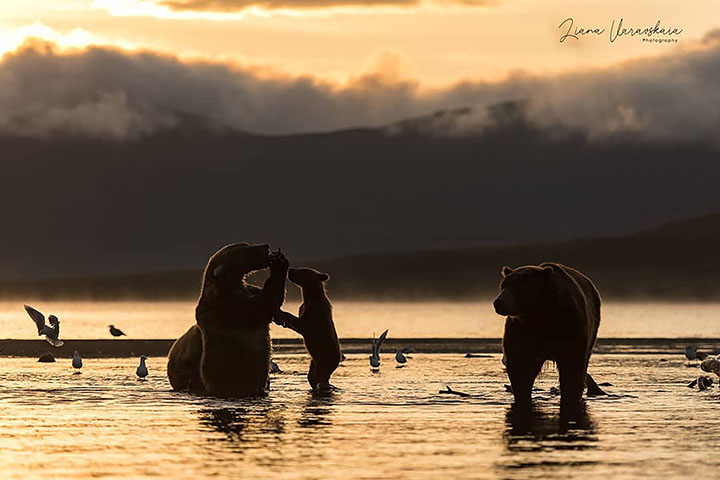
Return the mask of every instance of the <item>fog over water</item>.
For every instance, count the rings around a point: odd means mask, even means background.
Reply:
[[[340,301],[334,302],[334,317],[340,338],[358,337],[367,338],[388,328],[392,337],[418,338],[437,337],[502,337],[503,318],[494,313],[490,300],[471,302],[366,302]],[[159,339],[178,338],[194,321],[195,302],[27,302],[47,314],[55,314],[61,319],[61,338],[74,339],[95,339],[110,338],[107,326],[112,323],[127,333],[127,338],[142,339]],[[609,302],[603,305],[599,337],[720,337],[720,303]],[[23,309],[21,302],[2,301],[0,305],[0,338],[21,339],[38,339],[34,325]],[[294,333],[273,325],[271,334],[276,337],[296,337]],[[283,308],[297,314],[298,302],[287,302]]]

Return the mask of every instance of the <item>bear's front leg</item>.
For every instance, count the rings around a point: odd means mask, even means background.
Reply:
[[[540,372],[545,361],[544,359],[538,359],[528,358],[521,354],[506,354],[506,366],[508,375],[511,385],[514,398],[516,404],[530,404],[531,400],[531,394],[535,379]]]
[[[288,312],[282,310],[278,310],[275,314],[273,318],[273,322],[285,328],[288,328],[292,330],[301,335],[303,335],[302,330],[300,324],[300,319],[294,315]]]
[[[272,317],[280,308],[283,304],[285,299],[285,283],[287,279],[287,274],[289,266],[289,262],[279,249],[278,252],[270,262],[270,275],[266,280],[260,294],[253,298],[253,302],[268,316],[268,323],[272,322]]]
[[[506,359],[506,367],[516,404],[530,404],[532,388],[536,378],[545,362],[545,358],[538,344],[538,333],[532,324],[515,317],[507,317],[503,339],[503,349]]]

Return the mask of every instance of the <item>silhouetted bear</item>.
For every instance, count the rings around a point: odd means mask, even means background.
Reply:
[[[290,268],[288,274],[290,280],[301,288],[303,302],[299,309],[299,317],[283,311],[279,311],[275,318],[276,323],[294,330],[303,336],[306,348],[311,356],[311,362],[307,377],[310,384],[313,389],[330,387],[329,381],[330,377],[341,361],[341,352],[338,337],[332,317],[332,307],[326,293],[325,282],[329,279],[329,275],[310,268]]]
[[[249,245],[245,243],[226,245],[211,257],[204,271],[202,287],[196,310],[196,324],[174,343],[169,353],[168,376],[174,389],[227,397],[264,395],[268,376],[271,348],[269,332],[269,323],[284,301],[288,264],[282,253],[271,254],[268,245]],[[248,273],[269,267],[270,275],[262,288],[246,283],[245,278]]]
[[[589,359],[596,341],[600,318],[601,297],[590,279],[575,269],[556,263],[544,263],[539,266],[527,266],[514,269],[505,266],[502,271],[503,279],[500,285],[500,293],[493,304],[498,314],[507,316],[503,340],[503,350],[506,357],[507,369],[516,403],[530,403],[533,382],[547,359],[556,362],[560,378],[561,406],[572,407],[581,400],[585,384]]]

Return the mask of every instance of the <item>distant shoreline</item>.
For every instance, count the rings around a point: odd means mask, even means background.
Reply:
[[[592,279],[605,301],[720,301],[720,257],[716,253],[720,238],[720,214],[711,214],[665,225],[654,229],[623,237],[591,238],[554,243],[453,249],[396,253],[375,253],[312,261],[293,261],[297,265],[308,265],[330,274],[328,288],[331,300],[366,301],[467,301],[493,297],[497,292],[502,266],[517,266],[554,261],[577,268]],[[172,271],[44,279],[0,280],[0,299],[25,301],[30,298],[43,301],[58,300],[98,301],[119,300],[149,301],[172,300],[195,300],[199,290],[203,264],[192,268]],[[298,299],[298,289],[288,282],[288,299]],[[253,282],[261,285],[264,277],[262,271],[253,277]]]
[[[38,357],[44,353],[51,352],[57,358],[72,358],[72,352],[76,350],[82,353],[85,358],[119,358],[143,355],[151,357],[165,357],[174,339],[109,339],[65,340],[65,344],[59,348],[52,348],[45,340],[3,339],[0,343],[0,357]],[[595,350],[595,354],[647,354],[684,356],[685,345],[697,345],[702,352],[720,352],[720,338],[683,337],[685,338],[599,338]],[[384,345],[382,353],[392,354],[397,348],[413,345],[417,353],[430,354],[460,354],[497,355],[502,354],[500,338],[388,338]],[[296,354],[305,352],[301,339],[289,338],[273,339],[273,350],[279,354]],[[347,354],[365,354],[369,352],[371,339],[367,338],[341,338],[342,351]]]

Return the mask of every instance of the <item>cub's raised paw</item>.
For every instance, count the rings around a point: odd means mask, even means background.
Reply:
[[[289,262],[279,248],[277,251],[272,253],[269,267],[272,273],[287,273],[289,266]]]

